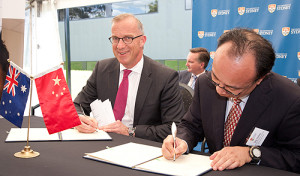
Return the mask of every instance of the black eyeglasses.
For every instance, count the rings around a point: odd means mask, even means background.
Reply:
[[[115,36],[110,37],[108,38],[112,44],[118,44],[120,40],[121,39],[122,39],[122,41],[126,44],[131,44],[133,41],[135,39],[144,35],[138,35],[140,36],[132,37],[126,37],[120,38]]]
[[[217,87],[217,86],[224,90],[226,93],[231,95],[235,97],[237,97],[243,92],[253,85],[257,80],[256,80],[244,88],[243,89],[240,93],[236,94],[226,89],[225,86],[220,86],[220,84],[215,82],[213,79],[208,76],[208,72],[206,72],[205,75],[210,82],[215,86]],[[211,69],[211,74],[214,75],[213,71]]]

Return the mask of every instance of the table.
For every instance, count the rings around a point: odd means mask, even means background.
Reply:
[[[0,176],[30,176],[78,176],[91,176],[95,175],[114,176],[119,176],[123,175],[128,176],[152,176],[157,174],[140,171],[86,159],[83,158],[84,153],[95,152],[106,148],[106,146],[112,147],[130,142],[139,143],[154,146],[161,147],[161,143],[151,141],[117,134],[109,133],[113,140],[111,141],[73,141],[29,142],[31,149],[40,153],[39,157],[27,159],[19,158],[14,157],[14,153],[21,151],[27,143],[25,142],[5,143],[8,130],[16,127],[5,119],[0,118]],[[298,174],[261,166],[246,165],[244,166],[233,170],[219,171],[211,171],[205,174],[205,176],[230,176],[250,175],[253,176],[268,175],[277,176],[287,176],[298,175]],[[31,127],[45,127],[42,117],[31,117]],[[23,127],[27,127],[28,122],[28,118],[24,117]]]

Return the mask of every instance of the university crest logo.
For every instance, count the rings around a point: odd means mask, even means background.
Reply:
[[[204,36],[204,31],[198,31],[198,36],[201,40]]]
[[[285,37],[286,36],[288,35],[290,31],[290,27],[283,27],[282,29],[282,33]]]
[[[210,54],[211,59],[214,59],[215,53],[215,51],[211,51]]]
[[[258,34],[259,34],[259,29],[253,29],[253,31]]]
[[[276,4],[269,4],[268,6],[268,10],[271,14],[272,13],[276,10]]]
[[[239,15],[243,15],[245,12],[245,7],[239,7],[238,10]]]
[[[212,9],[211,12],[212,17],[216,17],[217,16],[218,10],[216,9]]]

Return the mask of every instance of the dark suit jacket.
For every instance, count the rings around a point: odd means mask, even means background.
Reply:
[[[252,91],[246,104],[231,140],[231,146],[246,146],[247,137],[250,135],[252,130],[256,127],[269,131],[268,135],[261,146],[262,155],[260,165],[262,165],[295,172],[300,172],[300,87],[282,76],[272,72]],[[190,152],[205,135],[210,153],[223,149],[224,124],[227,98],[222,97],[218,95],[213,84],[207,78],[203,73],[197,80],[195,88],[195,92],[193,102],[190,108],[180,124],[178,130],[178,136],[185,140],[188,144]]]
[[[187,70],[181,70],[183,71],[179,71],[179,82],[183,83],[187,85],[191,78],[191,73]]]
[[[172,122],[179,122],[184,114],[184,112],[181,95],[179,90],[178,81],[178,73],[175,71],[145,56],[144,57],[144,63],[136,99],[133,127],[136,127],[135,136],[138,137],[161,142],[165,137],[171,133],[170,128]],[[91,112],[90,103],[97,99],[104,101],[108,98],[111,102],[113,108],[118,88],[120,68],[120,64],[116,58],[112,58],[99,61],[97,63],[90,78],[88,80],[86,85],[78,95],[74,101],[76,108],[79,113],[81,112],[80,108],[77,104],[81,104],[88,115]]]

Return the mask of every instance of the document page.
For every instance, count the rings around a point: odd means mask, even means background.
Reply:
[[[187,155],[183,155],[178,158],[174,161],[172,160],[168,160],[163,157],[158,158],[148,162],[142,164],[135,167],[135,169],[164,174],[171,175],[176,175],[193,176],[202,174],[207,172],[211,170],[212,169],[210,165],[211,161],[208,156],[199,155],[193,154],[189,154]]]
[[[108,99],[103,102],[100,100],[96,100],[90,104],[93,116],[98,122],[98,126],[100,127],[101,126],[107,125],[112,123],[115,122],[115,119],[112,108],[111,103],[109,100],[110,99]]]
[[[73,141],[80,140],[112,140],[112,139],[105,131],[101,130],[97,131],[93,133],[81,133],[76,130],[77,129],[68,129],[61,132],[62,138],[63,141],[68,140],[75,140]]]
[[[73,140],[74,141],[79,140],[77,141],[84,140],[112,140],[108,133],[105,132],[101,130],[97,131],[99,132],[89,133],[81,133],[79,132],[75,129],[69,129],[56,133],[49,135],[47,128],[30,128],[29,133],[29,141],[63,141],[67,140],[69,141]],[[9,132],[5,142],[16,142],[27,141],[27,132],[28,128],[11,128],[10,132]]]
[[[142,163],[156,158],[161,156],[162,155],[161,148],[141,144],[133,143],[127,143],[122,145],[121,145],[114,147],[113,147],[96,152],[87,154],[84,158],[92,159],[109,163],[127,167],[132,168],[137,165]]]
[[[56,133],[49,135],[49,134],[46,128],[30,128],[29,131],[29,141],[56,141],[60,140],[59,137],[60,136]],[[5,142],[16,142],[27,141],[27,138],[28,128],[11,128],[9,132]]]

